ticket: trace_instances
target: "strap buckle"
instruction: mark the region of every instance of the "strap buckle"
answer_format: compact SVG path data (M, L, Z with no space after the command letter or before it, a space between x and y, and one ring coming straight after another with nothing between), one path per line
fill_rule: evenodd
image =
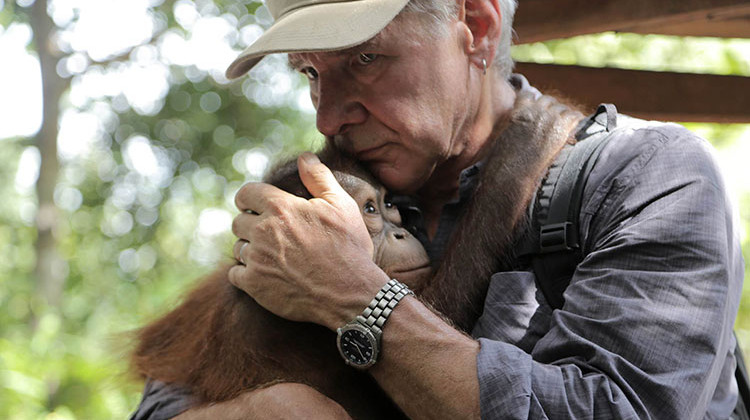
M573 224L570 222L562 222L564 223L549 224L545 225L540 228L539 251L541 254L561 251L570 251L579 248L579 246L573 232Z

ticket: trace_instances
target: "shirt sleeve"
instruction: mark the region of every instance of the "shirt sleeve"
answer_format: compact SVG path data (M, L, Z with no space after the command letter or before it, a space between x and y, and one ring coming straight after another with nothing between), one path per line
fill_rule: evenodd
M131 415L130 420L165 420L170 419L180 414L192 407L191 394L185 389L172 384L168 384L158 381L150 379L146 382L141 402L135 413Z
M719 171L706 142L676 125L661 124L655 127L618 130L589 177L580 217L585 258L577 268L564 295L564 307L542 318L549 328L526 352L515 343L480 339L481 348L477 359L482 418L619 419L681 419L704 418L710 406L727 419L736 401L736 392L720 407L715 407L717 388L726 388L734 369L732 328L739 303L744 272L736 223ZM513 314L493 314L499 318Z

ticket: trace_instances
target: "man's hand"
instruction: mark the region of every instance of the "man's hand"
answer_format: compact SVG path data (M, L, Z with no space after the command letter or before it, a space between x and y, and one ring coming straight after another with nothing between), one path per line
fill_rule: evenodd
M517 93L515 105L510 115L511 126L501 135L512 141L519 138L569 138L575 134L574 130L584 115L574 108L561 102L556 98L546 95L538 96L532 92L521 91Z
M233 267L228 274L232 284L248 293L260 304L275 314L291 320L314 322L334 329L348 321L364 307L388 278L373 262L373 245L363 221L357 204L339 185L328 168L314 154L306 153L298 159L300 177L314 198L307 200L287 193L271 185L260 183L247 184L236 194L236 205L243 212L234 219L233 232L240 239L235 246L235 257L244 264Z

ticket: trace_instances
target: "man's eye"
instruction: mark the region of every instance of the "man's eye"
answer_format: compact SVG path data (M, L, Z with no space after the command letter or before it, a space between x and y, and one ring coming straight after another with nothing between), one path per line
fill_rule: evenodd
M395 208L395 206L391 201L386 199L384 202L384 207L387 209L391 209Z
M307 76L308 80L315 80L318 78L318 74L316 70L311 67L307 67L300 70L300 72Z
M359 53L357 60L360 65L368 65L370 64L378 58L378 55L373 53Z
M377 209L373 202L372 201L368 201L364 206L363 209L364 213L369 214L375 214L377 213Z

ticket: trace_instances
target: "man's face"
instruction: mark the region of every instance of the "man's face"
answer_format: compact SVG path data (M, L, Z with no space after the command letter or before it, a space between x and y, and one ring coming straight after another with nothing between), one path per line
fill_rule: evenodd
M429 37L420 28L423 23L415 17L406 15L397 18L376 37L362 45L346 50L333 52L290 54L289 59L291 67L306 74L309 78L312 101L317 110L317 127L322 134L333 137L339 147L351 153L362 162L391 190L410 193L421 188L440 165L459 152L462 146L456 140L466 128L470 105L468 85L469 62L456 23L449 23L444 35Z

